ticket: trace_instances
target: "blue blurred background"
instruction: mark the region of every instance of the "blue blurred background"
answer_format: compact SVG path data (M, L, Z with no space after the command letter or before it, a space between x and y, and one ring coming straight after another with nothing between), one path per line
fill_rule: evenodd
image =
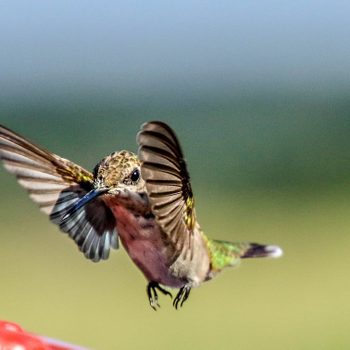
M247 261L234 271L227 271L215 280L194 291L182 310L175 313L166 297L161 299L162 309L156 314L149 308L145 292L146 281L121 248L107 262L96 264L86 261L73 244L37 210L12 176L1 170L0 232L0 273L1 285L0 318L18 322L30 330L97 349L135 348L202 349L344 349L350 346L348 327L350 316L349 296L350 192L350 4L344 1L178 1L173 3L157 1L78 1L0 1L0 122L47 149L91 169L101 158L115 150L126 149L136 151L135 136L141 124L148 120L159 119L169 123L176 131L185 151L196 197L198 216L203 229L209 236L229 240L247 240L279 244L285 249L285 256L281 260Z

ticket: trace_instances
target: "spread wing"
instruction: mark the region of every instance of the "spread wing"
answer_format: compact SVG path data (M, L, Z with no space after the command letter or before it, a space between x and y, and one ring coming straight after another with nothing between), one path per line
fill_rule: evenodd
M33 201L37 203L42 211L49 215L51 221L60 226L60 229L74 239L80 249L88 259L95 261L108 258L110 248L118 248L118 239L114 217L112 213L102 200L98 198L79 210L66 221L61 220L77 201L93 188L93 175L81 167L67 160L45 150L37 146L6 128L0 125L0 157L6 169L17 177L18 181L28 192Z
M145 181L153 212L158 222L163 230L180 249L183 246L185 241L190 242L196 219L195 220L194 200L188 172L181 148L176 136L172 129L164 123L155 121L143 124L137 138L139 149L138 153L141 161L141 169L142 177Z

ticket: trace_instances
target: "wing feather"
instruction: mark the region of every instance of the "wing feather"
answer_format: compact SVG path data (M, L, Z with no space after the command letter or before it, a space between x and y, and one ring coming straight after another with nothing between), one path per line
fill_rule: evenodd
M114 216L102 200L98 198L79 210L67 220L62 223L62 219L72 206L89 191L93 188L93 175L83 168L69 161L39 147L5 127L0 125L0 158L8 171L16 176L19 184L27 190L31 199L39 205L40 209L48 215L51 221L59 226L61 230L72 238L86 257L94 261L108 258L110 249L119 247Z
M194 228L195 218L194 202L193 195L190 183L190 179L180 145L175 134L169 126L161 122L150 122L143 124L139 133L138 132L137 140L139 147L138 153L141 161L141 169L142 177L145 181L148 194L156 219L164 231L180 251L186 242L190 240Z

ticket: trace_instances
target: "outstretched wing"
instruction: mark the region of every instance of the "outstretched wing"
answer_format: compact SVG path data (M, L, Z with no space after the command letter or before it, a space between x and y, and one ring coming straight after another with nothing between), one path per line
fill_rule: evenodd
M17 177L19 183L29 192L29 196L38 204L42 211L49 215L52 222L60 226L60 229L74 239L80 249L88 259L95 261L108 258L110 249L119 247L114 216L102 200L98 198L79 210L68 220L62 221L63 217L77 201L93 188L93 175L81 167L67 160L45 150L35 145L8 129L0 125L0 157L6 169Z
M162 122L155 121L143 124L137 138L139 149L138 153L141 161L141 169L142 177L145 181L153 212L158 222L163 230L180 249L186 241L190 242L195 223L194 199L190 183L190 180L186 165L180 145L174 132L169 126Z

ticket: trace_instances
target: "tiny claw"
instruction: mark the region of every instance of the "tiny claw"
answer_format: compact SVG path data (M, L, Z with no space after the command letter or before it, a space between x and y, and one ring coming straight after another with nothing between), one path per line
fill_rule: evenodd
M158 302L158 297L156 292L153 288L152 290L153 294L149 299L150 305L155 311L157 311L157 307L160 308L160 306Z
M168 291L162 287L156 282L152 281L147 285L147 293L149 300L150 306L155 310L158 308L160 308L160 304L158 302L158 297L157 290L166 295L169 295L172 300L172 294Z
M184 297L183 297L181 302L180 307L182 307L184 303L187 299L187 297L185 294Z
M155 304L153 299L151 299L149 300L150 304L150 305L154 311L157 311L157 306L160 307L158 303L156 304Z
M173 305L177 311L178 308L178 306L181 296L181 294L179 297L179 293L175 298L173 302Z
M177 310L180 302L180 307L182 307L184 303L188 298L191 290L191 288L189 285L185 285L180 289L173 302L173 306L174 306Z

